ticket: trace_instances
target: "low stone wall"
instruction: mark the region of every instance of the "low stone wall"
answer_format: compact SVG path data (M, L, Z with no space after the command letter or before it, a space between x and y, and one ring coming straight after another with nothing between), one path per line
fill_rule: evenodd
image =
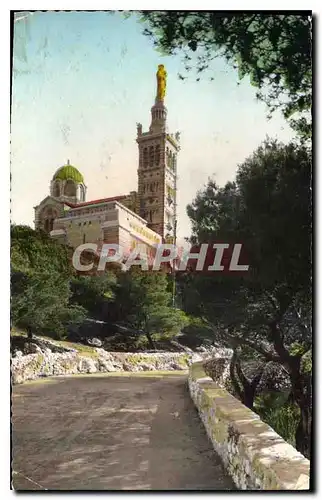
M202 362L198 362L191 365L189 371L189 391L215 450L220 456L227 471L231 476L239 489L248 490L309 490L309 484L310 462L285 441L265 423L260 420L259 416L247 408L225 390L221 388L205 373Z
M48 348L42 348L35 346L36 353L24 355L20 352L15 356L11 358L11 362L12 384L19 384L28 380L32 380L42 377L61 375L68 375L82 373L89 373L125 371L146 371L161 370L165 371L172 370L186 370L191 362L191 357L186 353L124 353L108 352L103 349L99 348L94 349L92 358L85 356L74 350L69 350L65 352L53 352Z

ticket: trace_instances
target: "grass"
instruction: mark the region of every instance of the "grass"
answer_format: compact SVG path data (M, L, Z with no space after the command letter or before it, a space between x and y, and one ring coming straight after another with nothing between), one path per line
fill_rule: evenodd
M296 443L296 432L299 420L300 420L300 410L296 404L288 402L287 399L288 393L282 393L273 391L268 394L259 395L255 400L255 411L259 414L260 418L270 426L286 441L290 444L295 447Z
M180 376L187 375L188 370L176 371L178 370L168 371L163 371L159 371L125 372L101 372L89 374L74 374L58 376L44 377L39 378L34 380L27 380L22 384L18 384L16 387L20 385L35 384L52 383L56 383L60 381L65 378L69 378L92 377L96 378L127 377L134 377L138 378L142 377L157 378L161 378L167 376Z
M19 336L21 336L26 337L27 335L25 331L24 330L20 330L14 327L11 329L10 336L14 337Z
M81 356L90 357L95 359L99 357L98 353L94 349L93 347L71 342L69 341L52 339L52 338L47 336L41 335L36 335L38 338L52 342L58 346L63 347L75 349L79 354ZM17 336L27 337L25 330L20 330L16 328L12 328L11 333L11 337L19 337Z
M31 380L27 380L25 381L21 384L16 384L12 386L13 390L12 397L18 397L21 395L19 394L15 394L14 392L18 387L27 385L28 384L36 385L47 384L51 384L61 382L58 378L59 377L53 378L55 377L41 377Z
M168 376L175 375L173 376L186 375L188 372L188 370L167 370L169 371L163 370L154 370L156 371L151 371L129 372L104 372L89 374L81 374L69 375L72 377L76 376L85 377L125 377L159 377Z
M71 348L77 350L80 355L83 356L95 358L99 358L99 354L91 346L87 346L83 344L74 343L69 341L59 340L54 340L48 337L40 336L38 337L45 340L50 340L57 345L61 347Z

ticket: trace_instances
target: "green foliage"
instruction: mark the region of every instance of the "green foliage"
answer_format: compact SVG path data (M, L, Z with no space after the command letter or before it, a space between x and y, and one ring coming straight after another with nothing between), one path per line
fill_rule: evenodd
M44 333L59 338L65 334L67 328L70 324L81 323L86 312L82 307L70 304L70 298L71 294L69 281L73 271L69 263L67 248L58 244L42 232L34 231L30 228L25 226L13 226L11 233L11 317L13 325L35 333Z
M309 350L302 355L301 362L301 372L307 376L311 377L312 375L312 349Z
M244 358L246 348L248 359L251 351L266 361L279 362L289 374L293 389L294 399L302 412L297 435L297 449L306 456L310 456L310 413L312 404L311 391L310 357L305 358L312 345L311 313L312 309L311 264L311 151L303 145L291 144L285 145L268 140L238 167L236 181L221 188L211 181L203 192L198 193L196 198L188 208L188 214L192 221L193 239L199 243L213 241L242 242L250 268L247 274L235 276L231 273L227 275L221 273L207 276L198 275L188 276L183 291L183 303L186 311L203 319L213 331L214 339L233 348L240 346ZM270 417L278 420L277 425L283 426L283 417L290 414L288 409L281 413L281 422L275 414Z
M119 317L122 321L138 331L151 335L161 333L166 338L172 337L178 333L187 321L185 314L180 310L171 307L171 294L169 290L168 276L163 272L154 272L142 271L136 268L132 268L128 272L120 273L115 291L115 301L119 309Z
M250 272L242 276L220 274L211 276L195 275L187 278L183 288L185 310L206 320L226 334L226 330L239 332L239 336L246 340L247 335L253 341L260 338L269 341L268 325L283 308L283 315L288 310L287 322L296 322L298 326L295 338L290 343L306 339L310 342L310 331L304 323L310 312L310 263L311 203L310 194L311 156L305 147L292 144L285 146L274 141L267 141L238 168L236 183L228 183L223 189L210 180L204 191L198 193L192 204L186 209L192 222L194 240L200 242L216 241L242 242L250 265ZM295 332L289 324L289 336Z
M242 207L239 223L243 230L241 236L249 241L248 250L252 259L261 275L261 282L286 281L295 288L308 290L310 286L311 238L311 179L312 167L311 152L305 147L292 143L284 145L275 141L265 141L255 152L252 156L239 166L236 180L241 199Z
M126 343L123 335L116 336L113 340L119 345L123 343L132 348L144 348L147 344L142 338L142 334L149 336L150 347L153 335L160 335L164 339L169 339L176 335L187 322L185 314L180 310L171 308L171 294L167 275L162 272L144 272L135 268L125 273L120 272L116 274L108 272L101 275L81 276L76 275L70 263L69 249L57 243L46 234L24 226L13 226L11 244L11 279L12 287L11 316L13 325L35 333L41 333L60 338L64 336L69 325L76 325L82 323L86 314L103 319L109 319L110 309L114 320L120 321L134 330L132 334L127 332Z
M211 70L211 62L218 57L224 57L229 64L238 70L239 79L249 76L251 85L258 89L257 98L263 100L268 106L270 114L279 107L286 119L290 119L291 126L306 140L311 134L311 120L312 66L311 29L312 19L308 15L290 14L238 13L171 11L140 11L142 20L147 24L143 33L152 38L156 47L168 55L183 51L186 72L196 67L197 82L206 70ZM182 80L186 76L178 75ZM215 80L215 75L209 78Z
M76 276L71 280L72 298L72 302L85 308L91 317L101 317L104 313L104 308L114 301L114 287L116 283L116 275L111 272L107 272L101 275L85 276Z
M280 393L269 393L267 394L263 394L256 398L255 403L255 411L260 415L261 419L269 425L286 441L293 446L297 445L295 439L297 427L300 419L300 411L297 405L287 401L287 395Z
M294 342L290 345L289 350L290 354L295 356L296 355L302 356L306 351L307 350L305 346L305 345L302 344L298 342Z
M43 270L47 272L58 272L65 276L71 276L73 269L70 264L70 260L69 249L50 238L47 233L40 231L36 231L27 226L17 225L11 226L11 263L12 269L16 272L21 272L27 274L35 269L39 270Z

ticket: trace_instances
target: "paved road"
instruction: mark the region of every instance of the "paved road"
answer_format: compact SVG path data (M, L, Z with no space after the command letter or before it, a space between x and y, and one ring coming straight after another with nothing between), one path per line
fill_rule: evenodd
M127 376L92 376L48 379L44 382L30 383L14 387L12 400L13 442L13 487L17 490L35 489L62 490L164 490L170 489L191 490L222 490L233 489L233 484L224 472L219 459L215 454L188 394L185 375L156 376Z

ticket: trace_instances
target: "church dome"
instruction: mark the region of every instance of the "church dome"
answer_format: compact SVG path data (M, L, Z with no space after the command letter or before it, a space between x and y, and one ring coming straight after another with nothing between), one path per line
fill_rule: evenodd
M67 164L59 168L55 173L53 177L53 180L68 180L68 179L72 180L77 183L84 183L84 179L82 174L81 174L77 168L69 164L68 160Z

